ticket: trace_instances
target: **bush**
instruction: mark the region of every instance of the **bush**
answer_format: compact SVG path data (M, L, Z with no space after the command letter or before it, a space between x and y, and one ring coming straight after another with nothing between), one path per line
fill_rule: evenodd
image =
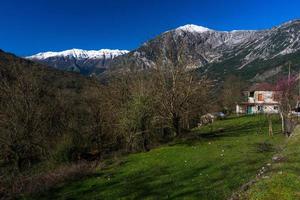
M32 176L28 176L22 175L16 178L10 183L0 183L0 197L3 196L7 198L14 198L20 195L25 195L40 192L56 186L59 183L72 180L79 179L84 176L95 173L95 163L79 162L80 163L75 163L61 166L54 170L36 175Z

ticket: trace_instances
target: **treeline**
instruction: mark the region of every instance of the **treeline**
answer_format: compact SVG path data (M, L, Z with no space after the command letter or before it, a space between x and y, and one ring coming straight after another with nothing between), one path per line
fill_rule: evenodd
M2 182L9 182L21 174L28 173L37 166L43 166L43 163L57 165L62 163L75 162L82 160L100 160L117 152L129 152L146 151L156 145L167 142L183 135L191 128L197 125L200 115L208 111L212 102L210 98L211 84L207 79L198 77L184 68L176 67L166 67L145 72L137 71L125 71L107 75L106 79L100 84L98 80L91 78L84 78L78 75L61 72L36 65L31 62L1 53L0 58L0 147L0 176Z

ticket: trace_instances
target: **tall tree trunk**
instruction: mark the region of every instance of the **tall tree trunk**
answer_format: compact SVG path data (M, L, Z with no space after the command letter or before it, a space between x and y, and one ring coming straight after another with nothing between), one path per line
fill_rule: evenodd
M180 136L181 134L181 130L180 117L178 115L174 114L173 115L173 120L172 118L173 122L173 126L175 130L175 136Z
M142 123L141 128L141 132L143 143L143 150L145 151L149 151L148 144L149 143L148 139L147 128L146 123L145 121L147 120L143 119L141 125Z

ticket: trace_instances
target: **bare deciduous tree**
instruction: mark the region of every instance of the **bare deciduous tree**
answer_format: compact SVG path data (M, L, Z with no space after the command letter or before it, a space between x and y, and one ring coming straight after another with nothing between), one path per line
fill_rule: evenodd
M184 121L189 121L190 117L195 115L200 115L203 110L205 106L209 104L208 97L208 90L210 86L209 81L205 78L199 78L185 67L179 67L174 66L170 67L159 68L154 71L154 82L156 86L156 94L155 94L160 114L162 117L170 122L174 130L175 136L180 136L182 132L183 124ZM185 123L189 125L189 122Z
M57 92L50 89L43 85L34 78L32 73L14 72L9 76L5 76L2 74L0 86L1 92L1 100L0 104L1 108L1 114L0 125L1 129L0 138L1 157L10 167L14 171L18 171L29 167L35 162L42 160L46 158L53 143L58 135L60 135L63 128L61 123L63 120L63 111L58 97L56 99ZM47 137L53 138L53 141L48 141ZM47 100L51 97L51 103Z
M281 119L282 128L282 132L288 137L291 133L292 126L291 113L292 109L292 105L296 105L296 90L295 92L297 76L292 76L294 77L285 77L279 80L276 85L276 91L277 91L275 95L279 102L279 111Z
M236 103L242 101L243 96L242 91L245 87L246 83L240 79L240 78L233 75L231 75L225 78L219 97L220 104L225 113L228 112L230 113L235 109Z

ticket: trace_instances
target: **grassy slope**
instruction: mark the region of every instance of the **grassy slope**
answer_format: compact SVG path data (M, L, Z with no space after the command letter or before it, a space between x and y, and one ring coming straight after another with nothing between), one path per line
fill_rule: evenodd
M264 116L247 116L249 117L232 118L225 120L217 121L213 127L204 127L193 132L193 136L188 139L155 149L149 152L130 155L124 158L122 164L116 166L112 166L108 169L100 172L96 176L87 178L79 181L62 185L41 195L34 197L36 199L183 199L223 199L229 196L244 183L254 177L258 169L271 159L271 156L275 153L279 146L284 140L279 131L279 123L277 119L274 128L276 133L274 137L269 137L267 133L267 125ZM261 126L261 131L258 131Z
M294 135L290 138L289 138L285 148L278 156L281 157L280 161L274 162L270 169L268 174L265 174L271 178L266 179L262 179L253 186L247 193L247 199L256 200L272 200L276 199L285 200L289 200L300 199L300 164L300 127L297 127L294 132Z

